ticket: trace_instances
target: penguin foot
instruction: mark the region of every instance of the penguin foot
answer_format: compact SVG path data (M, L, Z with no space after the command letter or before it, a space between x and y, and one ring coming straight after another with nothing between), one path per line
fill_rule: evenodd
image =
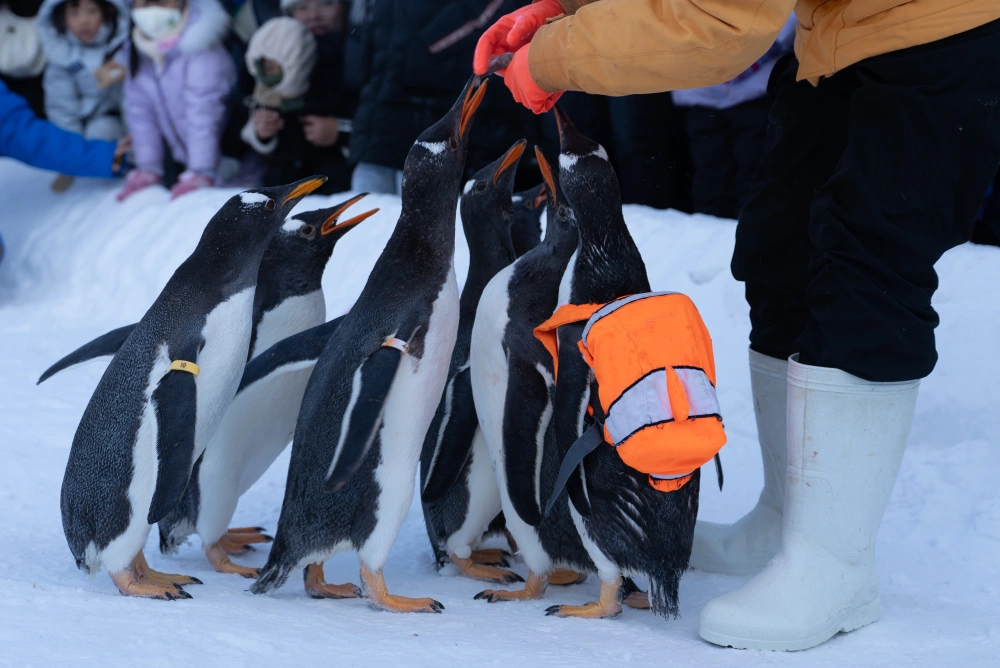
M650 604L648 596L646 592L639 591L628 594L623 600L622 603L627 606L634 609L648 610L650 608Z
M263 528L257 527L243 527L241 528L230 528L219 540L217 544L229 555L233 556L247 553L253 551L253 544L273 542L273 537L263 533Z
M137 576L141 581L162 585L174 585L183 586L204 584L201 580L192 576L177 574L164 573L156 571L149 566L145 558L144 553L140 550L133 561L133 565Z
M517 590L495 590L489 589L481 592L474 596L474 600L485 600L490 603L506 601L516 601L533 600L541 598L545 591L548 581L546 577L529 571L529 576L523 589Z
M325 579L322 563L314 563L307 566L304 570L304 584L306 592L311 598L322 599L337 599L362 598L362 590L351 582L340 585L328 584Z
M470 558L474 563L482 565L489 565L500 566L504 568L509 567L509 563L506 559L512 556L509 552L499 549L489 549L473 550L471 554Z
M160 573L149 569L141 550L133 560L129 567L119 572L108 573L122 595L163 600L175 600L192 598L192 596L182 589L179 583L167 581L166 578L186 579L191 580L190 584L201 583L197 579Z
M474 561L475 553L471 557L466 559L459 558L453 554L448 555L461 574L472 579L501 584L511 584L517 582L525 582L521 576L511 571ZM503 566L507 566L507 562L502 560Z
M621 578L608 582L602 581L598 601L585 604L581 606L558 605L549 607L546 611L547 616L588 618L589 619L607 619L616 617L622 613L622 606L619 601L621 585Z
M445 608L442 603L429 598L410 598L388 594L382 571L373 572L362 565L361 570L361 578L365 593L371 605L378 609L393 612L416 612L439 613Z
M217 572L224 573L236 574L249 579L256 579L259 575L261 569L249 567L239 565L231 561L228 550L225 549L220 538L220 541L204 548L205 553L210 563Z
M564 586L580 584L586 581L588 577L588 573L582 573L567 569L557 569L549 575L548 581L551 585Z

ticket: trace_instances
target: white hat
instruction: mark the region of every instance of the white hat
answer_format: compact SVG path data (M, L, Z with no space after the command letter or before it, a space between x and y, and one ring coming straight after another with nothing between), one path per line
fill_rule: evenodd
M315 39L310 30L301 23L289 17L277 17L266 22L253 34L248 44L245 61L250 73L256 75L257 62L263 57L276 62L282 67L282 80L272 88L273 92L285 98L294 98L302 96L308 91L312 72L316 59L317 48Z

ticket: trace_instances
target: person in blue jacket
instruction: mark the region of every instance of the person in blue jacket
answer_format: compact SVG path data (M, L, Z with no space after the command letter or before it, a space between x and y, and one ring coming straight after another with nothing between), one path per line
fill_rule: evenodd
M121 174L124 154L129 150L130 140L126 137L118 141L88 140L78 134L64 130L36 116L24 98L10 91L4 83L0 80L0 157L9 157L38 168L55 171L74 176L111 178Z

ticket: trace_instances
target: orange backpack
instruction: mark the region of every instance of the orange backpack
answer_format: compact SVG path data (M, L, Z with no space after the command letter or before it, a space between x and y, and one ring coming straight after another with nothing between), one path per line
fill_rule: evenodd
M694 471L716 457L726 440L716 389L716 375L711 338L693 302L684 294L669 292L630 295L606 304L564 305L533 332L557 361L557 330L561 325L588 320L578 345L598 384L598 399L605 416L576 442L564 459L550 503L557 497L566 480L586 454L605 441L614 447L625 464L647 475L653 488L669 493L686 485Z

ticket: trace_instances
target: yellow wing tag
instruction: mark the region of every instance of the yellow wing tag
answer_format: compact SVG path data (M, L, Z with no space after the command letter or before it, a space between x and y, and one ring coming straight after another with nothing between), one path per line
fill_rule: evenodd
M170 370L184 371L193 374L196 378L200 373L200 369L198 365L192 362L181 360L174 360L170 366Z
M393 337L388 337L381 347L388 347L396 349L400 351L404 354L408 353L409 344L403 340Z

